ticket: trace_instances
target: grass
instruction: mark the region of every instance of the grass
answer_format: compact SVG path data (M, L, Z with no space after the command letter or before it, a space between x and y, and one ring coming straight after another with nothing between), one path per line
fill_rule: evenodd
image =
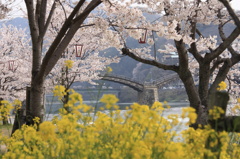
M6 136L10 137L12 129L13 124L12 126L12 124L7 124L9 125L0 125L0 133L2 136ZM0 145L0 155L6 153L6 146L2 145Z
M10 136L11 135L12 127L14 125L10 124L7 124L9 125L0 125L0 133L4 136Z

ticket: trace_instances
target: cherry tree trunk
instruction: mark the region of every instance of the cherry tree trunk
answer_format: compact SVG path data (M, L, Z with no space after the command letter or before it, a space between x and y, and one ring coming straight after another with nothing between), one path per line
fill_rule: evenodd
M201 105L204 105L207 109L208 105L208 98L209 94L208 93L209 89L210 73L210 62L206 62L204 63L200 63L199 66L199 89L198 87L199 96L201 100Z
M182 81L184 85L185 89L187 93L190 104L190 106L196 108L194 109L198 110L198 108L201 102L200 101L199 94L198 94L196 86L195 86L193 78L190 71L188 69L187 71L181 72L178 73L180 78Z
M28 106L27 105L26 119L26 123L27 125L31 125L34 124L33 119L37 117L40 119L40 124L43 120L44 114L44 89L43 82L38 82L40 83L32 84L32 85L30 89L30 102Z
M192 127L197 128L198 124L202 124L203 125L207 124L208 116L206 111L205 110L204 106L202 106L201 98L200 97L196 87L191 73L190 70L186 70L178 73L180 78L181 79L183 83L188 96L189 102L191 107L195 108L198 115L198 117L195 124L191 125Z

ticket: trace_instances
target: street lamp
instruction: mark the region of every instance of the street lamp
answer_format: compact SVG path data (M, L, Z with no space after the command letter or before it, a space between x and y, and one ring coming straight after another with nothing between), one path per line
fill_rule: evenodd
M141 38L139 40L140 45L141 44L145 44L146 42L147 32L147 28L144 33L143 31Z
M8 67L9 71L15 71L16 69L14 65L15 65L15 61L14 60L10 60L9 62L8 60L9 68Z
M83 45L81 44L77 44L75 45L76 53L76 57L82 57L83 56L82 53L83 49Z

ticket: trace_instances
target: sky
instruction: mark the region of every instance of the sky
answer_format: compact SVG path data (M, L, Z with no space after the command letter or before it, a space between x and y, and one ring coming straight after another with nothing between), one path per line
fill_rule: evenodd
M240 0L233 0L231 3L232 7L237 10L240 10Z
M19 7L25 8L25 4L24 4L23 0L16 0L14 4L13 3L13 8L14 8L12 12L12 16L15 17L19 17L24 15L24 13L23 13L24 11L19 11ZM232 0L231 4L234 9L239 10L240 10L240 0Z

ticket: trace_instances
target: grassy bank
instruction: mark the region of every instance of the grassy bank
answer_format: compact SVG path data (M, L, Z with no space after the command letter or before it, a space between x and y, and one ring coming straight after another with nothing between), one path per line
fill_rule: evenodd
M12 125L10 124L6 125L0 125L0 131L3 136L10 136L11 134L12 129Z

